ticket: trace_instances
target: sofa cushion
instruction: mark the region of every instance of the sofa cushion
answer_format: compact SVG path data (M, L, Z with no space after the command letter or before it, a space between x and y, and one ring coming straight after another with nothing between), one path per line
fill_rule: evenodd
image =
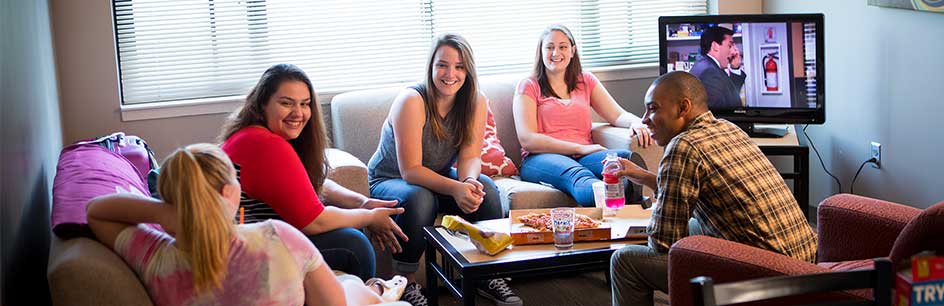
M331 168L328 172L327 177L343 187L369 197L369 187L367 181L367 172L366 165L355 157L347 152L338 149L330 148L326 150L327 160Z
M335 147L351 154L366 164L377 149L379 143L381 130L394 100L403 87L390 87L387 88L351 91L336 95L331 102L331 118L333 141Z
M530 209L549 208L565 206L577 206L576 202L570 197L561 191L549 186L523 181L517 179L504 177L497 177L494 180L499 190L503 209L506 213L509 209Z

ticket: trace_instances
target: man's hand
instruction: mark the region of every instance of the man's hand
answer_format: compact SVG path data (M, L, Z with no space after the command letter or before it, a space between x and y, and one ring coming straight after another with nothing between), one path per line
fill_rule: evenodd
M408 238L390 216L403 213L405 208L376 208L371 210L372 216L372 220L371 224L367 226L369 239L377 245L382 251L389 247L393 253L399 253L403 251L397 239L398 236L405 241L410 240Z
M631 161L623 158L619 158L619 162L622 164L623 169L618 172L618 176L624 176L626 177L635 184L646 185L645 178L650 174L647 170L643 169Z
M733 45L731 49L731 56L730 61L729 59L731 69L735 70L740 69L740 68L742 64L742 58L740 50L738 49L736 45Z

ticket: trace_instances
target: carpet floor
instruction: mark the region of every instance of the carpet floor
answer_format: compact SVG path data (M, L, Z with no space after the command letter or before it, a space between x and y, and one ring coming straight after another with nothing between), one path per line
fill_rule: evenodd
M538 278L515 278L509 283L514 291L521 297L525 305L568 306L590 306L611 305L610 289L605 280L603 272L587 272L569 276L558 275ZM439 305L446 306L458 306L462 304L456 298L443 287L440 288ZM668 298L664 293L656 291L654 299L657 306L666 306ZM495 304L492 301L476 295L476 305L490 306Z

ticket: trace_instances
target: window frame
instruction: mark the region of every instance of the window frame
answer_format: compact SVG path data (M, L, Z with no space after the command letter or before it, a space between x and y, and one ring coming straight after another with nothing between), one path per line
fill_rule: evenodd
M115 41L114 51L116 56L119 104L122 121L131 121L189 116L229 113L243 104L244 95L237 95L152 102L126 104L122 88L121 55L118 51L118 16L114 13L116 1L110 0L113 36ZM602 66L585 68L585 70L592 72L603 82L643 79L657 77L659 73L658 61L648 63L643 63ZM318 100L326 109L333 97L339 93L353 90L386 87L403 86L413 82L404 82L379 85L371 84L356 88L347 88L343 90L322 90L318 92ZM514 75L522 77L526 77L527 71L512 73L505 73L481 75L480 78L503 77ZM658 30L653 26L654 31ZM215 0L206 0L212 2Z

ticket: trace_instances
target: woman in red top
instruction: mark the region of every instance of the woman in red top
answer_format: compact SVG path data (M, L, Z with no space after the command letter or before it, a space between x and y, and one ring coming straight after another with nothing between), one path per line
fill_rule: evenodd
M365 279L372 277L375 271L375 256L367 236L357 229L367 227L372 240L382 248L389 247L395 252L402 250L396 238L409 239L389 216L402 213L404 208L394 208L398 202L371 199L345 188L326 178L327 165L325 151L327 140L319 105L309 78L300 68L289 64L278 64L266 70L255 87L249 94L243 107L232 114L225 124L221 135L222 147L236 166L239 179L243 189L240 206L245 209L245 219L247 223L263 221L267 219L281 219L304 232L319 249L329 266ZM324 206L322 200L332 205Z

